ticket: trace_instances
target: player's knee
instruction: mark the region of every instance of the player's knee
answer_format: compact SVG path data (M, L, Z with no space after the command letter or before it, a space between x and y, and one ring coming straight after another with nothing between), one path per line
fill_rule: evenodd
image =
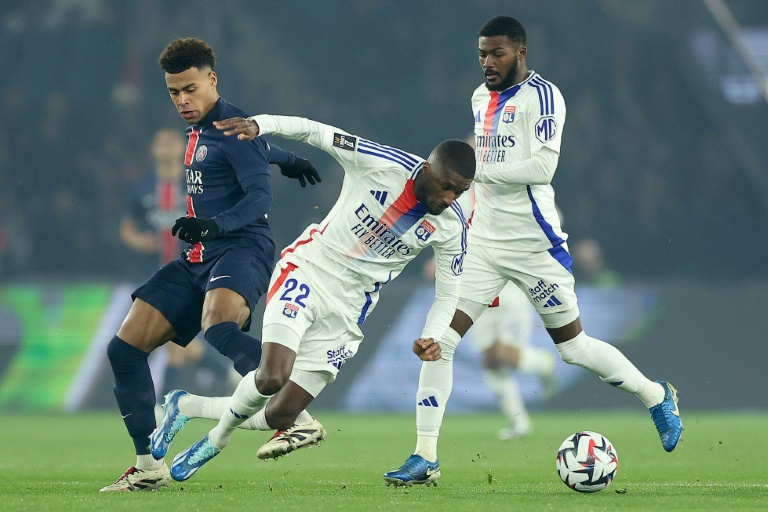
M488 304L484 304L465 299L460 299L457 306L457 312L462 312L466 318L465 321L469 322L466 328L468 330L470 326L476 322L477 320L488 307ZM456 315L454 315L454 320L456 320Z
M138 362L145 361L149 354L129 344L115 335L107 345L107 356L113 370L121 370L130 367Z
M290 376L290 371L286 371L281 369L267 369L262 366L256 371L255 380L256 387L261 394L266 395L273 395L285 386Z
M563 361L569 364L585 367L591 359L591 347L592 339L582 331L577 336L563 343L560 343L555 345Z

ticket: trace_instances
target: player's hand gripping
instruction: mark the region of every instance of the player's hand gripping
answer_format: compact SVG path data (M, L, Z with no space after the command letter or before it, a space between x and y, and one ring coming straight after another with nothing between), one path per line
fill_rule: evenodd
M307 180L311 186L322 181L316 168L306 159L296 156L294 165L279 166L283 175L289 178L298 180L301 187L305 187Z
M216 222L210 219L197 218L193 217L181 217L176 220L172 230L172 235L176 236L177 232L180 239L188 243L193 244L203 241L207 241L215 239L218 235L220 230Z
M259 135L260 131L258 124L255 121L240 117L236 117L214 122L213 124L216 128L224 131L224 135L229 136L237 135L238 140L250 141L254 139Z
M413 352L423 361L435 361L440 359L441 353L441 348L438 342L437 342L432 338L420 338L415 340L413 346Z

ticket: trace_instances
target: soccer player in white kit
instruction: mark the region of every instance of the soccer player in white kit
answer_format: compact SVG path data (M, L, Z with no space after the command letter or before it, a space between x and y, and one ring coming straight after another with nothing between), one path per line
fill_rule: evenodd
M440 358L438 339L448 326L457 304L463 260L466 249L466 220L455 200L470 187L476 163L473 150L465 141L446 140L435 148L427 161L417 156L352 135L336 128L303 118L263 115L217 122L216 127L245 141L267 133L304 141L331 154L344 168L345 178L339 199L321 224L309 226L294 243L282 251L269 286L263 325L263 349L260 367L243 378L227 404L218 425L203 438L175 457L170 473L175 480L186 480L226 447L235 428L253 416L263 430L291 427L298 414L332 381L345 362L355 354L363 336L359 326L376 306L381 288L399 275L424 247L432 246L437 263L435 298L420 336L414 343L413 350L423 361ZM152 455L163 457L177 429L170 420L152 434Z
M477 169L475 178L476 204L472 219L459 303L449 329L440 340L442 356L439 361L423 362L416 402L430 401L431 407L417 406L417 442L415 451L400 468L385 474L385 481L394 485L436 484L440 472L437 455L437 442L446 404L452 389L452 354L462 337L509 280L527 293L565 362L586 368L611 385L638 396L649 409L665 451L672 451L678 443L682 430L675 389L666 382L648 380L616 347L587 335L581 327L571 268L572 261L556 211L551 181L557 165L565 116L565 104L559 89L526 66L526 36L522 26L515 18L500 16L489 20L479 33L479 60L486 80L471 96L475 127Z

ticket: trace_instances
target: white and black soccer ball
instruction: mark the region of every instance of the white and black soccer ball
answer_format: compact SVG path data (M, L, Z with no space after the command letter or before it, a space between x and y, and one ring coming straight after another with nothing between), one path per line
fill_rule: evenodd
M610 441L599 433L588 431L582 431L566 438L558 449L556 464L559 477L568 487L578 492L589 493L600 491L608 486L615 477L618 467L618 456L616 450Z

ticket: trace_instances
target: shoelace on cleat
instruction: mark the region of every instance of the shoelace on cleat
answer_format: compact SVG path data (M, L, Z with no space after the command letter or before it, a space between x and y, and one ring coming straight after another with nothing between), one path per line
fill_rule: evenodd
M418 466L421 461L415 457L409 457L400 469L406 470L409 473L415 473L419 470Z
M199 462L205 462L213 457L218 453L216 448L207 440L189 459L189 464L195 465Z

